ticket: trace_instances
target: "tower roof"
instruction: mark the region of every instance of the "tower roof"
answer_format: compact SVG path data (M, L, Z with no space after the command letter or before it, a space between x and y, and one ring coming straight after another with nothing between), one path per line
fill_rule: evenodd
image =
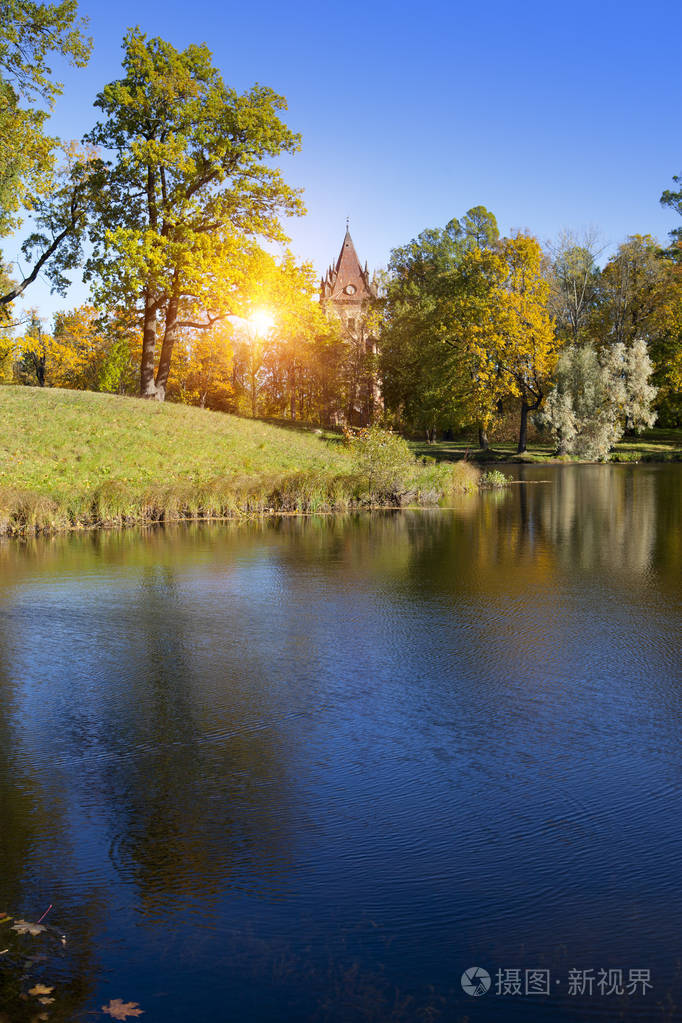
M349 279L361 275L362 269L348 227L347 227L339 255L335 267L337 273Z
M322 298L330 298L337 302L346 302L356 304L374 295L374 289L369 279L369 274L367 266L363 269L356 252L349 230L347 225L339 255L334 267L330 267L322 283Z

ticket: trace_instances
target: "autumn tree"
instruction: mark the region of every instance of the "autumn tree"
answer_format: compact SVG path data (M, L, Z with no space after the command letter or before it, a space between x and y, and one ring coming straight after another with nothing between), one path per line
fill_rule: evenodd
M112 323L91 305L83 305L72 310L57 312L54 316L52 330L48 329L36 310L31 310L24 334L13 342L13 348L20 382L30 385L120 393L130 393L131 358L133 343L130 332L119 322Z
M326 316L317 303L311 303L300 319L287 317L281 326L277 316L272 329L268 331L261 351L259 385L259 407L265 415L309 422L334 427L346 421L349 404L357 390L357 367L354 363L357 344L350 348L347 337L338 318Z
M233 380L235 399L235 411L256 418L260 412L265 360L265 348L270 325L253 326L248 315L240 325L235 336Z
M273 266L272 272L261 279L252 293L253 307L272 310L273 322L264 340L263 361L264 381L268 402L268 412L284 416L294 421L300 419L325 421L326 417L321 389L325 353L324 349L333 331L317 299L316 278L311 264L298 266L293 259L288 258Z
M310 264L299 265L289 256L262 263L257 278L252 281L243 315L236 323L233 372L236 408L244 412L312 421L327 421L328 411L323 393L328 369L326 348L333 329L319 305L313 268ZM341 400L337 390L336 401Z
M660 426L682 427L682 262L670 266L669 284L651 320L647 343L654 367L652 381L657 389L656 407Z
M663 422L676 426L682 415L682 264L671 258L669 250L663 251L656 239L649 235L633 235L620 245L604 266L598 280L598 302L590 318L589 330L593 343L598 349L619 344L630 345L636 339L645 341L654 366L653 381L658 390L657 406Z
M227 321L221 321L208 330L183 329L176 345L176 355L169 379L168 394L169 399L186 404L223 411L232 411L234 396L233 367L234 343L232 325Z
M51 270L55 260L82 223L82 193L77 187L75 194L66 186L78 184L72 180L73 168L68 165L58 178L60 143L47 134L47 120L63 87L54 77L50 65L53 56L61 56L77 66L85 66L89 56L92 42L84 36L84 22L78 19L76 0L45 4L29 0L3 0L0 27L0 237L7 235L21 226L24 210L39 222L37 229L24 246L24 254L31 259L31 267L25 277L0 291L0 308L6 309L41 273ZM46 202L53 194L56 199L49 227L45 218ZM61 268L74 266L72 251L66 255Z
M550 285L543 271L542 249L533 237L521 235L505 241L503 252L508 268L507 284L503 290L499 358L499 365L508 382L510 393L520 399L520 426L517 453L526 451L528 414L539 409L546 393L547 384L555 365L559 346L553 322L548 311Z
M109 354L109 340L103 332L99 319L98 311L91 305L85 305L69 311L55 313L49 353L50 361L49 383L53 386L96 391L100 389L100 383Z
M468 377L471 406L485 426L491 421L497 404L507 396L520 401L520 424L517 452L526 451L528 415L541 406L556 359L559 345L548 309L549 283L545 274L542 250L535 238L525 235L505 239L494 249L482 250L476 246L464 255L453 281L453 298L444 334Z
M107 85L95 101L105 117L87 138L110 155L91 238L95 250L87 268L99 300L108 305L136 304L143 333L140 394L164 400L175 343L184 329L209 329L220 317L239 315L248 299L249 283L258 277L263 241L282 243L285 239L279 217L303 211L298 193L286 185L271 159L298 150L300 140L278 117L286 101L267 87L255 86L242 95L225 86L206 46L190 46L180 52L160 38L149 39L135 28L124 39L123 77Z
M669 262L662 258L659 243L650 235L632 235L623 242L609 259L599 276L597 305L592 317L591 328L593 336L598 343L628 343L638 336L648 336L650 325L666 290Z

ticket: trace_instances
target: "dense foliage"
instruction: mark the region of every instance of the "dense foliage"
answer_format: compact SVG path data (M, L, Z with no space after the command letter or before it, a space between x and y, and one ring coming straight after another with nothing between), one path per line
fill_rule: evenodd
M562 351L555 373L555 385L547 400L541 417L555 435L559 454L574 454L583 459L605 460L609 452L627 430L639 430L653 425L657 416L651 407L657 391L648 383L652 367L644 341L635 340L629 348L621 342L604 349L599 355L591 345L570 345Z
M239 93L224 82L205 44L181 49L131 28L123 40L122 76L106 85L94 101L101 117L79 144L63 145L46 134L47 119L60 89L47 61L56 55L82 67L91 48L74 0L43 4L29 0L5 0L0 35L0 236L16 228L27 213L33 229L22 245L31 269L17 282L10 267L0 268L0 381L133 394L232 412L337 427L367 425L370 418L401 433L434 437L474 429L483 448L515 427L521 453L533 429L552 433L560 452L601 458L622 431L636 431L654 420L668 428L682 425L682 228L674 229L667 248L648 235L632 235L605 259L594 234L565 233L544 247L527 232L501 238L495 215L480 205L392 250L376 299L367 304L358 330L349 330L318 298L311 265L298 263L286 248L285 217L304 213L300 193L284 181L276 161L300 148L300 137L284 123L285 99L260 84ZM44 322L36 309L18 318L16 300L42 272L62 294L75 270L91 283L92 302ZM682 192L669 188L660 203L682 214Z

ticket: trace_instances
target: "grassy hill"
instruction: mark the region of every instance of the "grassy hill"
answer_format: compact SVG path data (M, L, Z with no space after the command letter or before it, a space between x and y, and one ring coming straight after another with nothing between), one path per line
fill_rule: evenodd
M0 533L37 532L85 526L281 511L320 511L367 505L435 502L448 490L475 487L478 473L472 466L427 466L413 459L376 473L338 442L330 442L310 431L297 430L190 407L81 391L5 386L0 387Z

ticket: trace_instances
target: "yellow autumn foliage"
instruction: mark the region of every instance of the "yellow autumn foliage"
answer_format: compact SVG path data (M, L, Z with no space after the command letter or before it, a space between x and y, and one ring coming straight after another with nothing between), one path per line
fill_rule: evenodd
M500 400L510 397L519 398L533 408L542 400L545 384L556 363L559 345L548 309L550 285L544 274L542 251L536 239L525 235L505 239L496 247L471 249L463 258L459 274L460 285L453 301L446 331L460 350L463 363L468 369L469 385L469 403L472 415L484 425L490 425Z

